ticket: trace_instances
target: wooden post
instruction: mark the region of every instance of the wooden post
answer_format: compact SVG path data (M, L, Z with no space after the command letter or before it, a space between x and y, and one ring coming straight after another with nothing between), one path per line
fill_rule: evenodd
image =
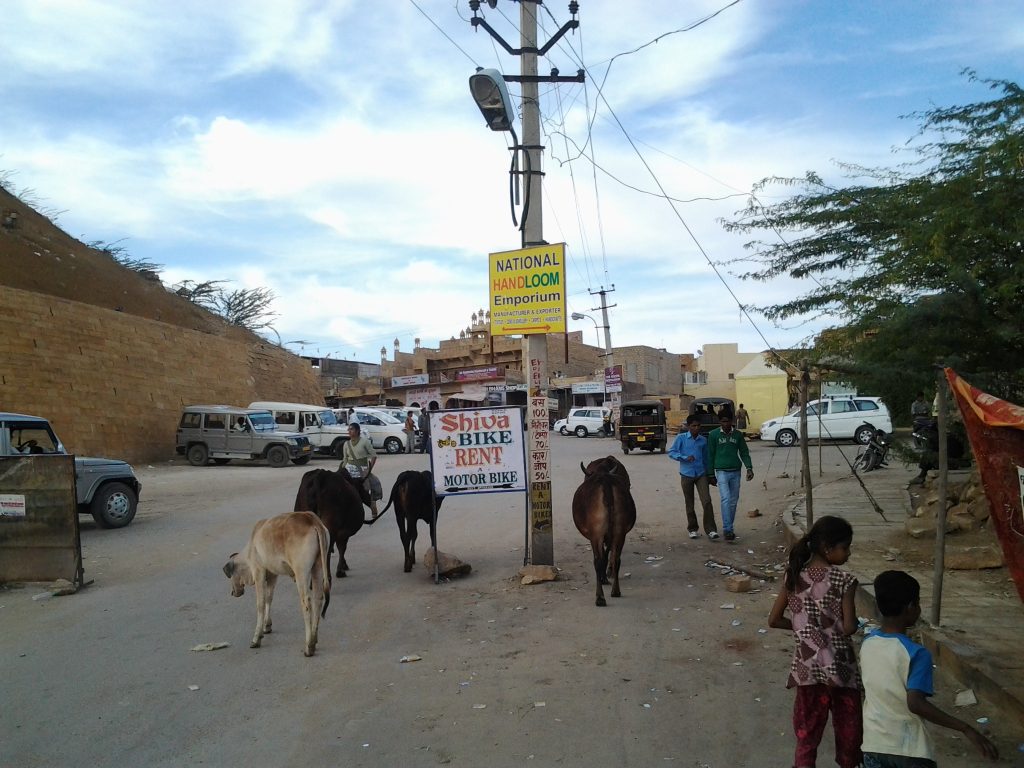
M801 382L800 386L801 402L800 429L800 438L802 465L802 478L805 494L805 511L808 531L814 524L813 497L811 480L808 439L807 438L807 409L809 382L810 378L807 360L803 359L801 367Z
M931 620L932 625L939 626L941 617L941 606L944 572L944 550L948 502L947 498L948 464L947 438L948 424L946 390L947 384L943 367L939 366L937 373L937 389L938 409L937 420L939 445L938 450L939 471L938 482L938 503L936 513L936 535L935 542Z

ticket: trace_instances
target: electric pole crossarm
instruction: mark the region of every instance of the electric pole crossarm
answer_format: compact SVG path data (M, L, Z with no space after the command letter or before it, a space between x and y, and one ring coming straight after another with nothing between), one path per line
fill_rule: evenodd
M475 28L481 25L491 36L491 37L499 43L508 54L515 56L520 56L524 49L514 49L502 38L500 34L493 29L483 18L475 16L470 19L471 25Z
M532 76L518 75L503 75L505 82L529 83L552 82L577 82L581 83L585 82L585 74L584 70L578 70L577 74L573 76L561 76L555 73L548 75L536 75Z

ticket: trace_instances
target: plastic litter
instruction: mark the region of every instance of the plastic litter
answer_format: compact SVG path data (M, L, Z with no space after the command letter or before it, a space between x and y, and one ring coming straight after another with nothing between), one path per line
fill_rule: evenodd
M402 657L401 656L400 663L407 663L419 661L423 658L416 654L409 654Z
M978 703L975 693L972 689L967 689L956 694L954 705L960 707L972 706Z
M194 646L189 650L193 652L212 651L230 647L230 643L226 642L211 642L209 643L204 643Z
M976 722L982 725L986 725L990 722L988 717L980 717L978 718L977 718Z
M474 704L472 708L475 710L480 710L485 709L487 705L485 704Z
M200 686L196 685L193 684L188 686L188 690L194 692L200 690Z
M721 610L722 609L731 610L731 609L735 609L735 604L733 603L727 603L725 604L720 605Z

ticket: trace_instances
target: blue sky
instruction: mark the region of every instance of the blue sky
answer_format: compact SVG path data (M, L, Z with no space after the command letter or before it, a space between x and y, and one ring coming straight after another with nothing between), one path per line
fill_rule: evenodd
M269 287L276 293L274 329L293 351L372 361L397 337L403 350L456 335L487 302L487 252L518 248L520 238L509 217L506 139L486 129L467 89L476 64L516 74L520 64L470 27L466 0L244 0L199 1L6 0L0 35L0 165L16 191L31 188L67 232L84 240L120 241L133 257L164 264L163 282L227 280L232 287ZM900 115L988 98L990 92L959 74L968 67L984 77L1024 81L1024 2L740 1L691 31L676 33L608 65L610 59L728 6L730 0L581 0L578 31L564 38L539 67L573 74L583 60L589 83L540 86L545 123L544 237L567 243L568 310L595 314L593 291L614 285L610 322L613 345L643 344L690 353L707 343L738 342L743 351L793 345L829 323L828 318L778 327L754 314L755 330L700 252L721 263L743 256L743 238L725 233L718 221L739 211L752 184L769 175L801 175L810 169L839 182L836 160L865 165L895 165L893 150L914 136L917 123ZM723 268L728 286L744 304L772 303L801 293L802 285L785 279L768 284L740 281ZM519 4L500 0L497 9L482 8L490 24L516 45ZM664 200L627 187L658 191L645 162L672 198L723 198L676 205L693 238ZM597 169L573 147L585 145L589 119ZM567 2L544 3L559 25L568 19ZM557 27L542 10L542 41ZM594 339L590 320L569 323Z

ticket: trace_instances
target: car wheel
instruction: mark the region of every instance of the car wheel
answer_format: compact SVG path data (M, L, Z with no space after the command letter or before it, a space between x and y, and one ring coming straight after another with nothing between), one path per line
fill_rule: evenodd
M386 453L391 454L398 454L403 452L404 448L402 441L397 438L392 436L385 439L384 446Z
M577 427L574 431L575 435L580 438L584 438L588 436L588 431L586 427L582 425Z
M854 441L862 445L866 445L869 443L874 432L874 428L868 425L863 425L856 430L854 437Z
M632 446L625 442L622 443L622 448L623 452L625 455L629 455Z
M311 459L311 455L307 455L291 460L293 464L298 465L304 465L309 463Z
M561 435L566 436L569 434L567 427L563 426L561 427L560 427L559 431Z
M331 449L331 453L333 457L341 459L343 454L343 449L345 442L345 438L337 438L332 444Z
M783 429L778 432L775 439L778 445L782 447L791 447L797 443L797 435L793 430L787 429Z
M195 444L189 447L187 454L187 459L192 466L206 466L209 459L209 453L207 447L203 444Z
M227 465L232 460L229 458L214 458L213 460L216 465L220 466Z
M289 455L287 450L284 446L276 445L270 448L267 453L267 462L273 467L278 468L286 466L289 461Z
M100 527L109 529L127 526L134 518L137 508L137 495L128 485L119 482L107 483L99 489L92 501L90 511L96 522Z

